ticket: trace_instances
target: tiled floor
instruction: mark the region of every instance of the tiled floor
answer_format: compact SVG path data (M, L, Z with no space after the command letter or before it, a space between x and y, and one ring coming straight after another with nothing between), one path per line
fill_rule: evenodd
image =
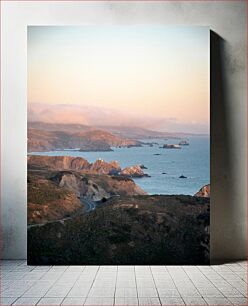
M247 305L247 263L242 261L231 264L207 266L27 266L25 261L2 261L1 268L1 305L108 305L196 305Z

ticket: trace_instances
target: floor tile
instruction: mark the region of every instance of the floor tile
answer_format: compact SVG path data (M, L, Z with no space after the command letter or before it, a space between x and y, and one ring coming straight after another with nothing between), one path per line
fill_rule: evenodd
M138 298L130 298L120 297L116 297L115 300L115 305L122 306L130 305L128 306L137 305L138 305Z
M12 305L10 304L14 303L17 298L12 298L8 297L4 298L6 297L1 297L0 300L0 305L3 306Z
M147 297L145 298L141 298L137 299L139 300L139 306L160 306L161 304L159 298Z
M51 286L50 284L44 285L38 283L38 284L35 285L28 290L22 295L25 297L43 297L47 292Z
M226 297L243 297L242 293L237 290L230 285L231 286L225 287L227 288L222 288L218 286L219 291Z
M158 297L158 293L155 287L150 288L142 287L138 287L138 297Z
M67 296L70 297L87 297L88 294L90 290L90 285L87 285L89 286L82 284L84 285L81 285L73 286L71 290L69 291Z
M201 297L201 294L197 291L198 290L194 288L188 289L179 289L178 287L179 294L183 297Z
M248 304L248 299L246 298L228 298L229 301L234 305L245 306L243 305L247 306Z
M143 287L147 287L150 288L155 286L155 284L152 278L150 279L140 278L136 278L136 280L137 286L145 288Z
M173 298L176 297L180 297L180 295L177 289L175 287L175 289L159 288L161 287L157 288L159 296L160 297L169 297Z
M207 304L204 299L200 297L201 298L197 297L183 297L183 299L186 305L199 306L207 305Z
M29 297L21 298L23 297L19 298L12 304L15 305L22 305L27 306L36 305L40 299L41 298L27 298Z
M110 306L114 304L114 298L87 298L84 305L90 306L94 305L101 306L107 305L105 306Z
M57 285L52 286L48 291L45 296L46 297L65 297L67 295L71 288L71 284L70 286L66 285L59 285L55 284Z
M115 288L113 287L109 287L105 288L92 288L89 293L88 297L97 297L101 298L106 297L110 297L108 298L114 297Z
M18 297L22 296L27 289L21 289L13 288L9 288L11 289L4 290L1 294L2 297L10 297L8 298L14 297L18 298Z
M85 298L65 298L62 303L61 305L74 305L83 306L85 302Z
M105 287L103 288L110 287L115 287L115 285L116 281L114 280L95 280L93 286L94 288L101 287Z
M46 306L50 305L49 306L53 305L57 306L61 304L63 300L63 298L42 298L37 305L42 305Z
M230 301L226 298L222 297L224 298L204 298L208 305L211 306L218 306L216 305L221 306L232 305Z
M137 297L137 291L136 287L132 288L128 288L124 287L125 288L119 287L121 288L116 288L115 295L115 297L123 297L130 298Z
M216 298L222 298L223 296L223 295L220 291L215 288L210 288L212 287L208 288L209 287L199 288L199 287L197 288L199 292L201 295L201 296L205 297Z
M85 268L85 266L69 266L66 271L67 272L79 272L77 271L82 272Z
M184 301L180 298L176 298L162 297L161 299L160 297L161 305L164 306L180 305L185 305Z
M130 287L128 288L132 287L131 288L136 286L136 284L135 280L129 280L123 279L119 280L119 278L116 283L116 287Z

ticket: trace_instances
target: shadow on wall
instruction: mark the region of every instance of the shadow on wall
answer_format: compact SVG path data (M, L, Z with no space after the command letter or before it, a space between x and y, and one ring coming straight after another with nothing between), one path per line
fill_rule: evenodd
M232 186L235 179L233 169L231 163L231 153L230 124L228 124L227 98L226 93L227 85L224 78L224 71L225 40L213 31L210 31L210 108L211 124L210 126L211 138L211 207L210 212L211 216L210 237L210 252L211 264L218 263L225 263L230 253L230 248L235 248L235 242L240 241L240 233L239 226L235 221L235 204L233 200L232 190ZM229 244L227 235L232 229L232 235L233 245Z

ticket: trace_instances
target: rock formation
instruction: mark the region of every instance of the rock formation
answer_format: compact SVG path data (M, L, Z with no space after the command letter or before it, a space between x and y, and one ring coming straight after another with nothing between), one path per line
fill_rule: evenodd
M205 197L209 198L210 196L210 184L208 184L204 186L194 195L200 197Z
M91 164L90 168L90 172L93 173L103 174L116 175L121 171L121 168L118 162L116 161L112 161L108 163L101 159L97 159L93 164Z
M68 171L65 172L61 171L51 178L54 181L61 187L73 192L78 196L89 199L95 201L100 201L111 197L115 195L143 195L147 193L134 183L133 180L127 178L104 175L82 174L77 173Z
M144 173L140 166L138 165L134 165L136 166L127 167L123 169L120 173L121 176L124 176L134 178L139 178L147 176L148 178L148 175Z
M181 146L180 145L172 144L165 144L160 148L167 149L181 149Z

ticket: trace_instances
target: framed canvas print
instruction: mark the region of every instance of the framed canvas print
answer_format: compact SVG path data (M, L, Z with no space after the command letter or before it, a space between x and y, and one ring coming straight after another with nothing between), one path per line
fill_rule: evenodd
M209 28L199 26L121 25L83 26L28 26L28 118L27 127L28 139L27 172L28 195L27 202L28 224L28 264L119 265L209 264L210 199L210 97Z

